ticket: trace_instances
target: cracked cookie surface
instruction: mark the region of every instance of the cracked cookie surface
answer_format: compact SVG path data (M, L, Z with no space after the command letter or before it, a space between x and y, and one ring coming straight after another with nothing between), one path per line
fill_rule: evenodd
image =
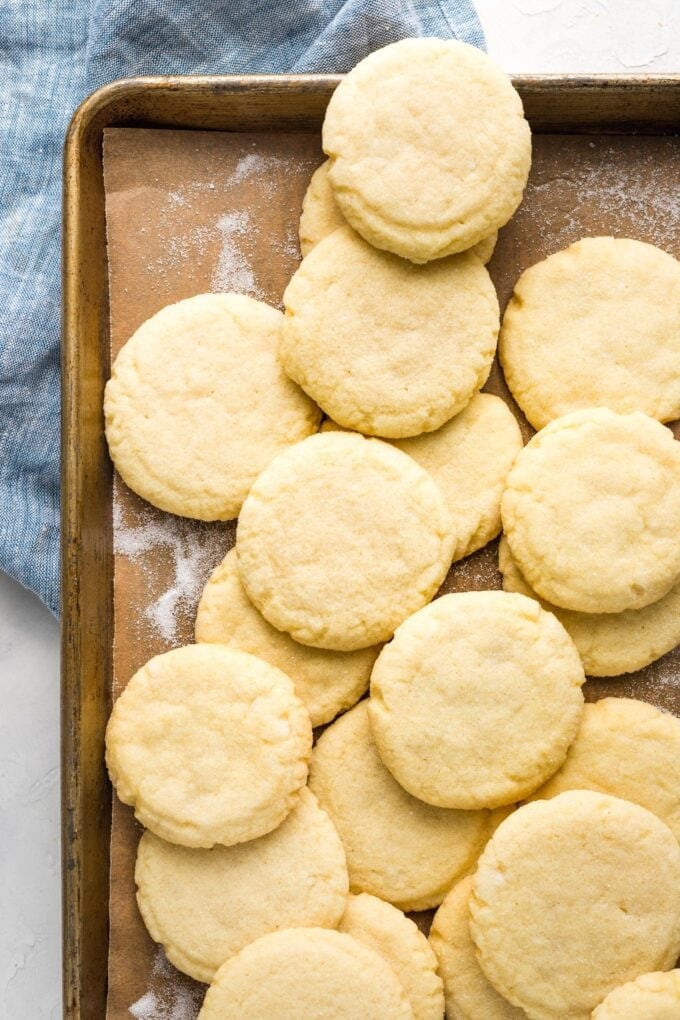
M642 975L633 982L629 982L611 992L592 1014L592 1020L641 1020L646 1017L650 1020L677 1020L680 1015L680 969L667 972L656 972Z
M244 1020L250 1018L293 1020L304 1018L332 1018L336 1020L413 1020L413 1014L395 973L378 953L345 933L309 928L278 931L255 941L220 969L206 997L198 1020Z
M555 617L528 598L501 591L454 593L439 598L407 620L381 652L372 672L368 713L377 749L386 767L411 794L435 806L463 809L495 808L515 802L539 787L563 762L578 727L583 708L584 672L575 646Z
M371 670L379 651L375 646L351 652L338 652L310 647L296 642L286 633L271 626L247 597L238 573L236 552L233 548L211 574L199 602L195 629L197 642L215 642L229 645L258 656L284 672L292 679L297 695L308 710L313 727L330 722L339 712L354 705L367 689Z
M419 263L468 249L508 221L521 201L531 161L531 139L520 98L507 75L475 47L452 40L420 38L398 41L371 54L346 75L331 97L322 128L322 147L331 160L329 178L342 215L372 244Z
M336 927L345 909L348 885L345 855L335 828L310 791L304 788L294 809L277 829L261 838L231 847L217 846L210 850L186 848L169 843L146 831L139 843L135 876L138 906L151 937L162 944L172 964L198 981L209 982L220 965L254 939L280 928L303 926Z
M346 225L346 221L337 204L328 177L330 161L326 159L313 174L303 200L299 229L299 236L301 252L304 257L325 237L341 226ZM489 262L493 254L499 234L495 231L471 247L471 251L485 264Z
M316 431L321 416L315 405L282 371L277 354L283 316L278 310L242 294L202 294L165 307L141 325L117 355L105 393L104 407L106 435L112 460L127 486L150 503L173 514L205 520L235 519L253 480L280 451Z
M106 763L119 799L133 806L138 820L160 837L188 847L210 847L217 843L228 845L253 839L276 828L294 806L305 783L312 742L311 722L288 676L262 660L230 647L204 644L178 648L152 658L133 676L115 704L106 730Z
M397 783L380 759L371 734L367 713L367 702L363 701L337 720L322 734L314 748L310 770L310 787L335 823L346 850L351 889L355 892L368 892L405 910L424 910L439 904L452 884L472 867L491 831L494 817L487 811L458 811L433 807L413 797Z
M655 246L628 238L592 237L578 241L526 270L517 282L503 318L498 350L506 379L514 397L535 429L560 416L585 407L606 406L619 413L641 411L663 422L680 418L680 261Z
M646 702L620 697L612 697L585 705L579 729L562 766L530 799L546 799L568 790L587 789L625 799L644 807L663 820L680 840L680 719Z
M487 270L476 256L465 253L421 267L372 247L348 227L341 227L318 244L297 269L284 293L285 315L281 336L280 355L284 370L340 425L366 433L392 439L433 431L462 410L487 379L497 344L499 317L497 295Z
M539 601L546 610L556 615L575 643L588 676L616 676L644 668L674 648L680 641L680 583L676 585L661 599L640 609L631 609L616 613L585 613L564 609L540 598L528 583L512 558L506 537L502 536L499 545L499 569L502 575L504 590L521 594Z
M363 893L349 896L346 910L339 924L339 930L347 933L383 956L398 977L409 1001L415 1020L443 1020L444 1004L442 981L437 972L437 960L425 937L412 920L408 918L397 908L372 895Z
M612 989L644 972L672 967L680 950L680 847L671 830L651 812L624 800L579 789L521 807L500 825L482 853L473 881L470 905L472 934L483 971L500 993L534 1020L589 1020L592 1011Z
M680 578L680 445L666 427L639 412L621 415L602 407L570 413L556 420L537 433L517 457L509 474L501 505L501 515L512 558L532 588L543 598L563 608L590 613L613 613L645 607L665 596Z
M386 443L354 434L337 432L312 436L277 458L255 482L245 502L239 519L236 544L240 576L247 594L269 622L305 645L350 652L388 639L406 617L431 599L447 573L455 545L454 525L441 494L432 478L412 459Z

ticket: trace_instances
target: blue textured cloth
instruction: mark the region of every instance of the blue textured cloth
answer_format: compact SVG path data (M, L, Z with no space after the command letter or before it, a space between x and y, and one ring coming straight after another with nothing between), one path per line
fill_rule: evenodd
M31 589L56 613L59 603L59 370L61 155L64 134L71 115L83 97L100 85L122 76L177 73L344 72L373 49L407 36L453 37L483 47L483 33L469 0L0 0L0 567Z

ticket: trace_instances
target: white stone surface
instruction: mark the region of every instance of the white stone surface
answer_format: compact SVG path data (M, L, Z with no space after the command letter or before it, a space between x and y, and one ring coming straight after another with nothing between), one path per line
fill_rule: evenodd
M639 73L680 72L680 4L675 0L474 0L486 34L488 51L510 73Z
M0 1017L7 1020L51 1020L60 1016L60 902L58 772L59 726L58 626L48 612L29 594L0 573ZM680 2L676 0L476 0L487 37L489 51L508 71L517 73L576 72L680 72Z
M0 1017L10 1020L41 1020L61 1017L60 927L59 768L59 625L37 599L0 572Z

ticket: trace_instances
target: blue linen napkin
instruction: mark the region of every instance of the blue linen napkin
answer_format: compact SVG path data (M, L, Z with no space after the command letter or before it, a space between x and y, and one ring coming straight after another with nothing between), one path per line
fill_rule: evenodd
M452 37L484 48L484 35L470 0L0 0L0 567L39 595L55 614L59 611L59 398L61 157L64 134L71 115L83 97L104 83L123 76L163 74L279 72L344 72L373 49L407 36Z

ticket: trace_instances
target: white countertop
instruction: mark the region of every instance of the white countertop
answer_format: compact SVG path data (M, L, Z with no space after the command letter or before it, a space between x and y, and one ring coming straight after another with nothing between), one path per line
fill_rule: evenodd
M0 1017L10 1020L42 1020L61 1017L59 810L59 705L58 624L37 600L0 572L0 872ZM491 54L511 73L560 72L680 72L680 4L673 0L476 0Z

